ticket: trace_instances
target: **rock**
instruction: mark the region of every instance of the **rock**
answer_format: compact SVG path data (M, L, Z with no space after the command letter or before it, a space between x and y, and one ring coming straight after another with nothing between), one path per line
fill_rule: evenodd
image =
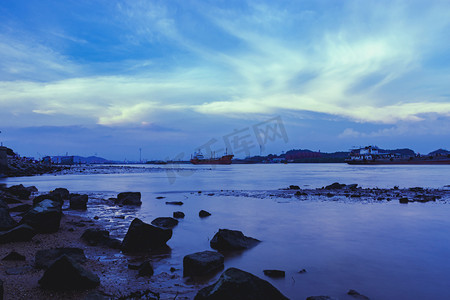
M339 299L328 296L309 296L311 297L307 297L306 300L337 300Z
M407 204L409 201L407 197L403 197L399 199L399 203L403 204Z
M151 277L154 273L153 267L149 261L146 261L139 266L138 273L139 276L147 277Z
M25 188L31 193L37 193L38 191L38 189L34 186L30 186Z
M6 256L1 260L6 261L25 261L26 257L25 256L20 254L15 251L12 251Z
M173 217L176 218L184 218L185 216L186 215L182 212L178 211L177 212L173 212Z
M288 299L272 285L268 282L249 273L235 268L229 268L222 274L217 282L200 290L195 297L194 300L213 299L222 299L245 300L253 299L264 300Z
M32 206L29 204L21 204L10 208L9 211L12 212L26 212L31 209Z
M69 195L70 195L69 191L65 188L57 188L51 192L49 193L52 194L59 194L59 195L63 200L65 199L69 199Z
M23 266L22 266L10 268L6 269L5 273L8 275L22 275L27 273L31 273L29 272L34 270L33 269L31 266L27 265Z
M17 222L10 216L9 211L7 208L0 208L0 231L8 230L12 228L17 225Z
M110 295L103 293L105 292L98 291L94 291L90 293L83 299L86 300L109 300L114 298Z
M242 232L240 231L224 229L220 229L214 236L210 242L210 246L214 249L221 251L222 250L235 250L248 249L257 245L260 241L256 239L249 237L244 236Z
M184 203L180 201L170 201L168 202L164 202L168 205L183 205Z
M300 187L296 185L290 185L289 188L291 190L300 190Z
M3 300L4 296L4 291L3 282L4 281L0 280L0 300Z
M123 240L122 245L122 252L136 252L157 249L165 246L167 241L172 237L172 230L155 226L145 223L137 218L135 218L132 222Z
M284 278L285 276L285 271L279 270L263 270L263 272L266 276L274 278Z
M20 199L16 196L6 192L2 191L0 191L0 198L4 203L9 204L13 204L22 203Z
M83 263L87 261L87 259L84 253L83 249L77 248L73 248L67 247L69 248L64 248L46 249L37 251L35 257L35 267L39 269L46 269L50 267L54 262L62 256L65 255L69 257L73 260L78 263Z
M115 249L119 249L121 244L119 240L111 238L110 233L106 230L90 228L90 229L85 230L81 237L81 239L85 241L88 245L93 246L104 246Z
M13 228L8 231L1 233L0 234L0 244L12 242L18 242L29 241L34 237L36 233L34 229L30 226L25 224L23 224Z
M23 217L21 221L22 224L27 224L34 228L37 232L42 233L52 233L58 231L60 226L60 222L62 214L60 203L47 199L38 203L31 208Z
M141 265L138 265L128 264L128 269L135 270L139 270L139 269Z
M334 183L325 187L325 189L329 190L340 189L344 188L347 185L343 184L340 184L337 182Z
M0 209L3 208L7 210L9 210L9 207L7 203L1 199L0 200Z
M411 187L413 188L409 188L410 191L417 192L422 192L425 190L421 187Z
M123 193L119 193L117 197L117 202L118 204L127 205L134 205L139 206L142 204L141 199L141 193L139 192L121 192Z
M300 269L302 270L298 271L298 273L303 274L307 272L306 269Z
M29 190L21 184L19 185L15 185L10 187L6 189L7 192L20 198L20 199L27 200L28 200L31 194L31 191Z
M357 189L358 184L350 184L345 187L353 191Z
M78 263L66 255L63 255L54 262L45 272L42 278L39 280L39 284L44 288L55 290L82 290L92 288L94 288L100 284L100 280L98 276L80 266Z
M70 205L70 209L81 210L85 210L87 209L88 195L73 195L70 199L69 201Z
M224 268L224 256L218 252L210 251L204 251L191 254L185 256L183 260L183 276L201 276L210 274L215 272Z
M294 195L297 196L307 196L308 194L306 192L296 191Z
M425 203L426 202L432 201L436 201L437 197L438 196L430 195L419 194L414 196L414 201Z
M152 224L159 227L166 228L170 228L170 229L174 227L178 224L178 220L175 219L170 217L159 217L155 219L150 223Z
M167 197L161 196L157 196L156 199L163 199Z
M356 299L363 300L369 300L370 298L359 293L355 290L351 289L346 293Z
M58 203L62 206L64 201L59 193L54 194L48 193L50 194L46 194L40 195L38 196L33 199L33 205L35 205L45 200L50 200L54 201Z
M199 213L199 217L204 218L212 215L211 214L211 213L208 212L204 210L201 210Z

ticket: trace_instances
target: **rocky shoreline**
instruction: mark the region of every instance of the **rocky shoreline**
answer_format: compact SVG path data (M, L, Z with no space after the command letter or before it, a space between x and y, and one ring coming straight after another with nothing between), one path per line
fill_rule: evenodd
M172 217L159 217L148 224L136 218L129 224L126 234L122 241L109 234L98 217L90 219L82 215L94 204L123 209L127 207L138 207L142 204L140 192L120 192L116 197L105 199L100 195L97 199L91 195L71 194L66 188L57 188L48 193L40 194L36 188L18 185L10 187L0 186L0 212L2 217L0 227L0 258L3 266L0 277L5 299L163 299L239 299L240 295L252 294L258 299L287 299L268 282L242 270L231 268L224 271L218 281L209 287L200 281L196 283L195 277L203 278L222 271L224 267L224 252L249 249L258 245L259 241L236 230L220 229L210 241L211 249L186 255L183 260L183 271L171 267L169 272L155 272L154 266L165 260L170 251L166 243L172 236L172 229L185 214L176 210ZM295 185L274 191L226 191L202 192L208 196L230 196L302 200L337 201L358 201L380 203L395 201L402 204L417 202L440 202L447 203L450 199L450 189L426 189L419 187L404 189L377 189L361 188L356 185L334 184L317 189L303 189ZM263 270L267 277L284 278L284 270ZM358 299L369 299L351 289L347 294ZM68 268L73 274L71 279L61 281ZM212 214L203 210L199 212L199 218L208 218ZM124 223L125 219L118 216L110 222ZM312 296L307 299L334 299L326 296ZM42 257L53 256L49 263L42 263ZM185 282L185 277L193 279Z

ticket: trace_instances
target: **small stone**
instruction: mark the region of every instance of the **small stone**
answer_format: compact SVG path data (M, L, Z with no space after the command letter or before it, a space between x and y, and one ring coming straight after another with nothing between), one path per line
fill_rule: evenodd
M184 203L180 201L169 201L164 203L168 204L166 205L183 205Z
M361 300L370 300L370 298L357 292L356 290L351 289L346 293L356 299Z
M147 262L142 263L139 268L138 271L138 275L140 276L147 277L151 277L154 273L153 267L149 261L145 261Z
M407 197L403 197L399 199L399 203L403 204L407 204L409 201Z
M25 261L26 257L20 254L15 251L12 251L6 256L1 260L6 261Z
M184 218L185 216L185 214L183 212L179 211L175 212L173 212L173 217L176 218Z
M274 278L284 278L285 276L285 271L279 270L265 270L263 271L266 276Z
M212 215L211 214L211 213L208 212L204 210L202 210L199 212L199 216L200 218L204 218Z

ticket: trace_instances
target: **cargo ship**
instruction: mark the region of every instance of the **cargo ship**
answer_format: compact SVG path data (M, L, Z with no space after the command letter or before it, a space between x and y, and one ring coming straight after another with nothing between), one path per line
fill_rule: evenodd
M205 158L203 154L199 151L195 153L194 154L190 160L191 163L196 165L203 164L213 164L228 165L232 163L232 159L235 155L224 154L226 155L216 158L214 156L214 151L211 158Z
M369 146L356 149L352 149L350 153L350 158L346 159L345 162L352 165L374 165L397 164L432 165L445 165L450 164L450 155L422 155L418 154L413 156L411 155L402 155L384 152L381 152L379 148L375 146Z

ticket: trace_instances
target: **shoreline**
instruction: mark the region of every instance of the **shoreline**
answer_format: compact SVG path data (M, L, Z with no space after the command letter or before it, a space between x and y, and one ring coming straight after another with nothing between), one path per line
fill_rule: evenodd
M26 261L16 262L2 262L1 278L4 282L5 299L23 299L32 296L41 299L47 298L60 299L83 299L93 293L99 294L107 299L111 298L115 299L128 296L138 292L149 291L159 294L160 299L192 299L200 288L205 287L205 282L195 282L184 278L180 269L168 271L167 257L170 257L170 253L147 253L147 255L124 255L119 250L98 246L89 246L79 238L87 228L105 229L105 228L125 226L136 211L134 208L128 208L115 205L108 197L108 193L89 194L88 211L68 210L67 202L63 207L63 216L61 220L61 227L56 233L36 235L31 241L26 242L3 244L0 248L0 258L4 257L9 253L14 250L26 257ZM450 190L444 189L425 189L420 187L405 189L394 188L390 189L366 188L360 188L354 185L346 185L335 183L325 187L313 189L303 189L294 185L277 190L255 191L205 191L189 192L189 194L211 197L231 196L276 199L280 202L287 198L293 201L326 201L335 202L386 203L392 201L403 203L422 202L450 203ZM37 283L44 271L34 269L34 256L37 250L56 247L74 247L83 249L88 261L82 266L100 276L101 286L96 289L84 291L58 292L41 289ZM150 258L154 264L156 270L155 275L149 278L136 276L136 271L128 269L128 264L138 264ZM102 210L106 213L99 218L92 218L92 213ZM19 213L10 213L16 221L20 220ZM22 204L32 204L32 200L25 200ZM10 208L21 204L12 204ZM8 272L17 274L9 276ZM187 192L178 192L182 194Z

